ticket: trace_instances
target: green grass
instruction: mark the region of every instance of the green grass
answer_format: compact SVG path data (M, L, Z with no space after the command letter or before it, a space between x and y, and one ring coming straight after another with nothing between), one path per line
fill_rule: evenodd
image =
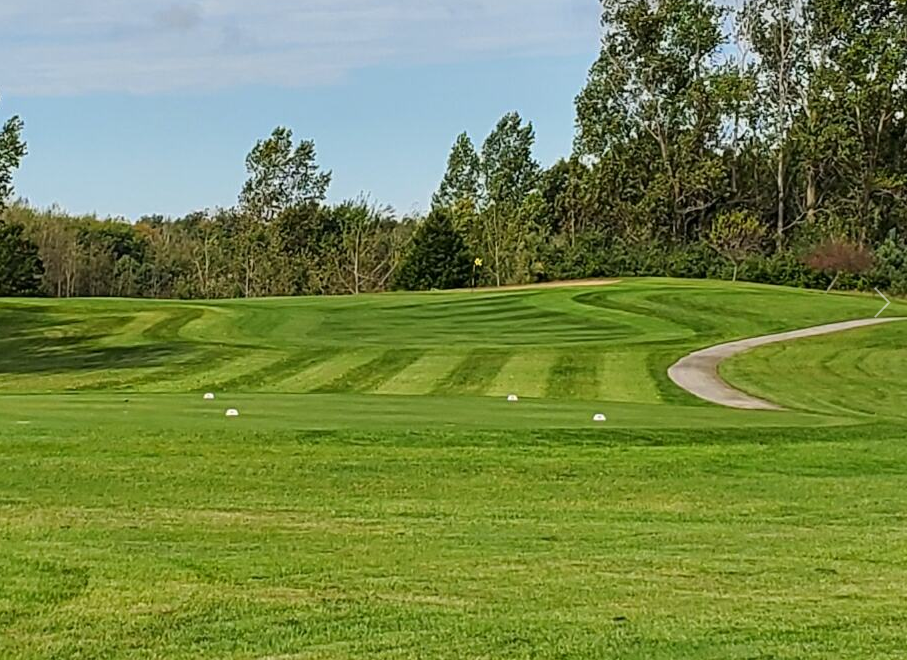
M904 586L907 582L907 376L907 322L758 349L724 364L723 375L741 388L789 407L788 412L738 412L707 405L676 389L666 378L667 366L689 351L722 341L872 315L882 306L874 298L705 282L635 280L608 287L507 292L471 292L211 303L108 301L0 301L0 658L636 658L905 658ZM223 409L236 406L243 416L228 421ZM605 425L591 422L597 411L609 415ZM206 390L218 392L215 403L201 400ZM897 304L889 314L907 315L907 305Z
M894 323L874 328L855 330L836 337L826 337L775 345L736 357L724 364L723 375L743 388L758 395L768 397L792 409L816 411L826 414L845 413L857 419L889 418L907 423L907 370L907 323Z

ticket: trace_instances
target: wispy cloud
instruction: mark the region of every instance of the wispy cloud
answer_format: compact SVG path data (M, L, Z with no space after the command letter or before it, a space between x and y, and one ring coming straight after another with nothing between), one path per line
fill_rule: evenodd
M202 20L202 14L200 6L195 3L186 3L184 4L172 4L156 12L154 17L158 24L164 29L180 31L188 31L199 26Z
M376 65L455 61L476 56L512 56L585 52L597 33L598 0L287 0L188 0L165 3L153 0L6 0L0 5L0 92L28 95L77 94L108 91L146 93L184 89L208 89L250 84L303 86L334 81L352 71Z

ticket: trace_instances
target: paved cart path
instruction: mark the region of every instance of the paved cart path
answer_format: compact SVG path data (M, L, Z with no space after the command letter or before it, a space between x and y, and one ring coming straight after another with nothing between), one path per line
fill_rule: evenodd
M697 351L681 359L669 369L668 375L675 384L694 395L709 402L732 408L751 410L783 410L780 406L747 394L730 386L719 376L718 369L721 362L736 355L761 346L798 339L824 335L897 321L907 320L903 318L879 318L848 321L731 342Z

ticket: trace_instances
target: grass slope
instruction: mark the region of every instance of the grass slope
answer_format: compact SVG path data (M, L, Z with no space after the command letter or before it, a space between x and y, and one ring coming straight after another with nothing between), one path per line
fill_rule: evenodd
M728 361L723 374L738 386L792 408L781 413L734 411L708 406L673 388L664 372L681 354L722 341L876 314L881 305L873 298L704 282L637 280L608 287L211 303L111 301L3 301L0 313L0 658L683 658L903 658L907 642L902 586L907 583L907 537L903 532L907 485L907 424L901 403L907 393L907 322L764 348ZM222 417L228 404L244 412L236 421ZM606 426L590 422L599 410L609 415ZM209 388L220 395L214 404L200 399ZM503 400L512 391L524 397L516 406Z
M644 280L599 288L365 296L358 298L235 301L220 303L145 302L113 300L5 302L0 309L0 374L0 392L118 391L168 393L213 389L233 393L275 392L284 393L343 392L398 394L500 395L506 388L554 399L600 400L656 403L679 398L665 383L664 373L670 361L698 347L726 340L875 314L879 306L876 299L754 286Z

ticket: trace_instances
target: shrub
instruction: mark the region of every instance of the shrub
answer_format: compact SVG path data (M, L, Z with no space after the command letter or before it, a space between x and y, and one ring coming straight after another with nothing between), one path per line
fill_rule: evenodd
M806 256L805 262L813 269L834 276L826 291L829 291L835 287L842 274L861 275L867 272L873 267L874 259L872 252L867 247L839 239L827 239L814 248L811 253Z
M740 263L757 250L765 235L765 229L755 217L744 211L733 211L719 214L715 219L708 236L708 241L712 248L733 264L733 281L737 280Z

